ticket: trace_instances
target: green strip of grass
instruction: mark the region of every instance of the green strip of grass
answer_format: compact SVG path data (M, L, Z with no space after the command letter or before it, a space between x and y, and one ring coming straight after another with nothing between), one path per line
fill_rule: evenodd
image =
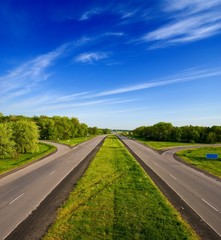
M212 174L217 175L215 176L221 177L221 147L207 147L203 148L186 150L181 151L176 153L177 155L187 162L199 168L207 171ZM208 153L213 153L218 154L219 159L206 159L206 154Z
M68 145L73 146L74 146L81 143L89 140L95 137L96 136L86 136L88 137L83 137L75 138L68 140L61 140L57 141L57 142Z
M38 152L32 153L28 153L19 155L17 158L6 158L4 159L0 158L0 174L7 172L15 168L20 167L23 165L27 164L40 158L47 155L52 152L56 149L54 146L43 143L39 143L39 148Z
M85 174L79 181L77 185L63 206L59 209L57 219L44 237L43 240L62 239L77 239L81 240L108 239L140 239L174 239L198 239L189 226L181 218L165 197L158 191L156 187L140 166L123 145L115 136L109 136L105 141L101 149L91 163Z
M168 148L174 147L185 146L193 146L198 144L185 143L175 142L164 142L152 141L148 141L140 139L137 139L137 140L150 147L157 150L162 150Z

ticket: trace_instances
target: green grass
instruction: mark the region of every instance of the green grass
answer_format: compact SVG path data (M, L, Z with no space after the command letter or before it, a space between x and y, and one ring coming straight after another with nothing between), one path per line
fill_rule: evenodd
M137 140L154 149L158 150L162 150L168 148L174 147L185 146L191 146L196 145L198 144L187 143L173 142L169 142L147 141L141 139L137 139Z
M45 156L52 152L56 149L55 147L47 144L41 143L39 143L39 151L35 153L28 153L19 155L18 157L14 159L12 158L6 158L4 159L0 158L0 174L7 172L13 169L21 166L36 160L40 158L41 157Z
M57 142L68 145L73 146L74 146L81 143L89 140L95 137L96 136L86 136L88 137L83 137L75 138L68 140L61 140L57 141Z
M185 150L175 153L184 160L189 163L199 168L207 171L212 174L217 175L215 176L221 177L221 147L206 147L202 148L196 149ZM206 154L208 153L214 153L218 154L219 159L206 159Z
M105 141L101 149L91 163L85 174L79 181L67 200L59 210L56 220L43 239L46 240L62 239L67 240L76 239L80 240L109 239L134 239L149 239L153 240L170 239L198 239L189 226L181 218L165 197L158 191L156 187L140 166L115 136L109 136Z

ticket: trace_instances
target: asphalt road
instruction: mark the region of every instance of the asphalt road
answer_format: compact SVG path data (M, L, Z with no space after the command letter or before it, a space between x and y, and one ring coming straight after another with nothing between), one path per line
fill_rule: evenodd
M101 142L105 136L99 136L91 140L77 146L72 149L66 146L58 144L53 144L58 147L58 151L54 154L40 161L0 179L0 239L6 238L21 222L27 218L27 217L46 197L73 169Z
M177 148L166 151L161 155L155 151L135 141L122 137L122 141L137 155L141 158L143 162L147 165L168 185L200 216L220 237L221 235L221 182L214 179L174 159L173 154L177 151L188 147L181 148Z

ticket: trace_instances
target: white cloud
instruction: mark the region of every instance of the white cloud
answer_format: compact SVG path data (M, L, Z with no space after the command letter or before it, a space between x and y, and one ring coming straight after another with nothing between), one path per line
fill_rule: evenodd
M132 17L133 16L137 13L137 10L133 10L135 11L123 11L122 14L121 18L123 19Z
M211 8L218 6L221 4L221 0L211 0L207 1L201 0L178 0L180 1L174 0L167 0L165 5L164 8L165 11L176 11L185 10L186 12L186 14L197 12L210 9Z
M104 59L108 58L108 54L104 52L91 52L87 53L83 53L79 55L75 58L75 61L85 63L90 63L97 62Z
M79 20L82 21L83 21L87 20L96 15L97 15L101 14L102 10L98 8L93 8L95 9L92 9L88 11L87 11L84 13L82 15Z
M206 15L199 16L195 16L176 22L174 22L160 28L145 35L143 38L144 41L160 41L164 40L169 42L172 41L180 42L184 42L186 38L187 41L199 39L206 37L211 36L219 30L221 30L221 15L205 14Z
M100 105L113 105L118 104L132 102L136 100L134 99L120 99L117 98L113 99L103 99L97 100L85 101L73 103L57 103L47 104L43 104L37 108L34 109L34 112L38 112L41 113L45 111L49 111L65 109L71 109L80 107L84 107ZM30 113L33 109L29 111Z
M76 99L78 99L83 96L83 97L89 93L90 92L80 92L82 93L77 93L65 96L64 96L57 98L56 102L57 101L63 102L70 101Z
M166 80L159 81L141 84L134 85L122 88L119 88L111 90L101 92L91 96L90 95L87 97L100 97L113 95L131 92L141 90L157 87L165 86L185 82L196 80L214 76L221 76L221 70L217 69L206 69L204 70L197 70L189 71L185 72L173 77L169 78Z
M0 77L0 81L1 97L10 98L21 96L26 94L33 90L41 82L46 80L51 75L45 70L54 63L54 61L60 57L66 52L68 48L68 44L65 44L51 52L40 56L25 63L19 66L5 75Z
M142 37L142 41L155 43L155 45L149 48L153 48L164 47L173 44L195 41L198 40L213 36L221 32L221 17L220 13L217 9L219 4L221 8L221 0L202 1L200 0L184 0L178 1L172 0L174 1L167 1L168 4L165 6L163 10L169 13L170 23L150 32L149 32Z
M108 36L120 36L118 37L123 36L124 36L124 33L122 32L106 32L105 35Z

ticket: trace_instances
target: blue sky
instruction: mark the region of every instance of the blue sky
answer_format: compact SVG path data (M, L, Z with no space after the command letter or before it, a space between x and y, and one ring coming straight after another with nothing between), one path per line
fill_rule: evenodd
M221 125L221 99L220 95L221 79L221 0L152 0L111 1L43 0L0 0L0 112L6 115L13 114L21 114L29 116L38 115L49 115L73 116L90 126L97 126L103 128L132 129L142 125L151 125L161 121L171 122L174 126L189 125L201 125L206 126Z

